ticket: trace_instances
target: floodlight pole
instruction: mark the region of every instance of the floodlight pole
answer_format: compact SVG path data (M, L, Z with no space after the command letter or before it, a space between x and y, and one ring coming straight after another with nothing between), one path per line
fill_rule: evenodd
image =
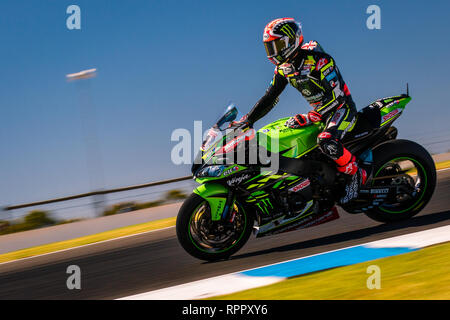
M84 129L84 135L86 151L86 161L87 165L91 191L100 191L104 186L104 180L101 156L95 124L95 109L91 99L91 92L90 81L79 81L96 77L97 73L97 69L93 68L75 73L67 74L66 79L70 82L75 81L77 85L80 102L80 110L82 125ZM96 215L102 215L103 211L103 205L105 198L105 194L97 194L93 196L93 205Z

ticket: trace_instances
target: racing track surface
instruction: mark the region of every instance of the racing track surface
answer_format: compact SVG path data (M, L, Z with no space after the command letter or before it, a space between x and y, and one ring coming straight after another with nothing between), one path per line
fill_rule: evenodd
M341 218L329 223L307 229L259 239L251 238L244 248L229 260L213 263L206 263L193 258L183 251L176 240L174 228L129 237L33 258L4 264L0 264L0 299L113 299L224 274L327 251L450 224L450 170L438 171L438 185L432 200L422 213L408 221L387 225L378 223L361 214L351 215L340 211ZM81 290L68 290L66 286L67 277L66 270L68 266L75 264L81 268Z

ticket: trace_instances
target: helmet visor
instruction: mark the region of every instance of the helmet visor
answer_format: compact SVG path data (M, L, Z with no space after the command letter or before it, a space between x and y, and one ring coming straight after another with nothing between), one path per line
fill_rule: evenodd
M271 58L280 55L280 54L283 50L287 48L288 44L288 43L285 39L281 38L273 40L272 41L264 42L264 44L268 58Z

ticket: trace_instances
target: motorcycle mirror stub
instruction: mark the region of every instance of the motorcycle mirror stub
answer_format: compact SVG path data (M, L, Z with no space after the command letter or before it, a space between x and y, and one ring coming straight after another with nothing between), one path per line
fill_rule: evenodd
M224 113L221 118L217 121L216 125L219 127L228 122L234 121L236 118L238 114L238 110L234 104L230 104L226 109Z

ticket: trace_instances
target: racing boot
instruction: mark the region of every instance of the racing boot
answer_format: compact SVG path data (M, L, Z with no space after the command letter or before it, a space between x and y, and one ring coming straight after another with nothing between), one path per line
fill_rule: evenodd
M367 171L361 168L357 168L356 173L352 175L350 182L346 185L345 190L345 194L340 200L340 204L345 204L354 199L357 198L361 187L365 185L368 179L367 178Z
M359 193L360 187L366 183L368 176L366 170L358 166L358 164L354 155L352 155L350 151L344 147L343 150L342 156L334 160L337 166L337 171L338 171L350 176L350 180L347 184L345 188L345 194L340 200L340 204L345 204L357 197Z

